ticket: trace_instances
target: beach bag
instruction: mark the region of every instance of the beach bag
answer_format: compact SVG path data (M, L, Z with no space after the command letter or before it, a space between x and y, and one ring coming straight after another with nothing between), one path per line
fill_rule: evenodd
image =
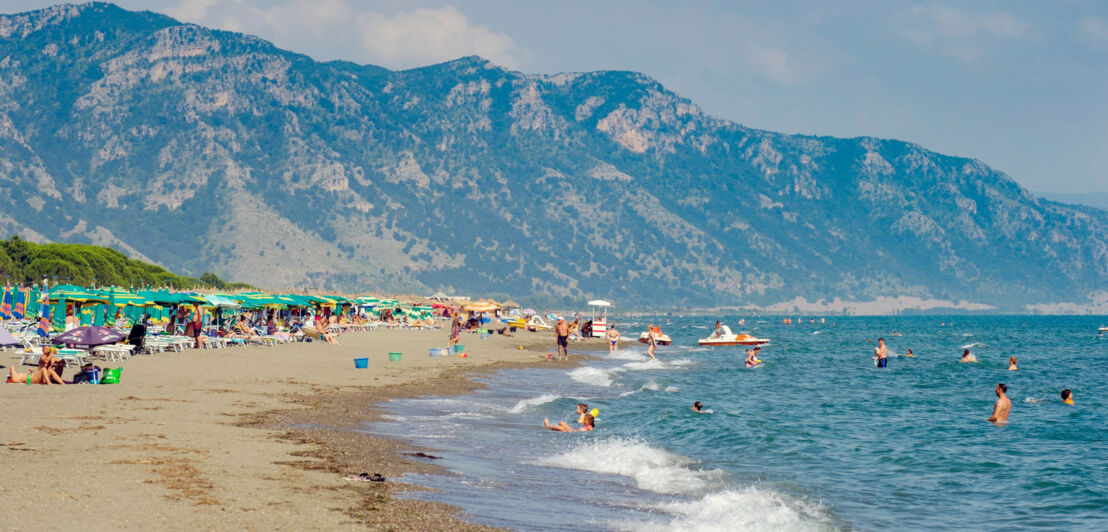
M103 377L100 381L101 384L115 384L120 382L120 377L122 368L117 368L115 369L105 368Z

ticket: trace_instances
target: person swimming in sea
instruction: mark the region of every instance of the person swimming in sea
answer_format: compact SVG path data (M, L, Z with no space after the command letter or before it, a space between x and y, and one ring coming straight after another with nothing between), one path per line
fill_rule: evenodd
M907 349L905 356L908 357L913 357L915 356L912 350L913 349Z
M578 403L577 406L576 413L578 417L577 422L579 424L584 424L584 418L588 413L588 405L585 403Z
M964 350L960 362L965 363L969 363L978 362L975 356L971 353L968 348Z
M695 401L692 406L692 410L695 412L702 413L703 411L702 406L703 406L701 402L699 401Z
M1018 369L1017 363L1018 361L1017 357L1013 356L1011 356L1009 360L1009 365L1008 370L1011 371L1017 371Z
M1009 399L1006 395L1007 387L1005 383L998 383L994 390L997 397L993 412L988 421L997 424L1003 424L1007 422L1011 407L1011 403Z
M1064 403L1068 405L1075 405L1074 401L1072 391L1068 388L1061 391L1061 397Z
M760 347L755 347L752 352L750 349L746 350L747 356L745 360L745 366L748 368L754 367L762 362L757 356L760 351Z
M567 432L582 432L594 430L595 426L594 417L590 414L585 414L583 417L583 426L581 428L575 429L569 426L565 421L561 421L558 425L550 425L548 418L544 418L544 427L552 431Z

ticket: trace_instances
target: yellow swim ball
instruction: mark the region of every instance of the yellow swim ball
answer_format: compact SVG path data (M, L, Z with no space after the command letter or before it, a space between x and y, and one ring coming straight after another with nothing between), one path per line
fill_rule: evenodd
M599 410L595 408L590 411L590 413L595 419L599 414Z

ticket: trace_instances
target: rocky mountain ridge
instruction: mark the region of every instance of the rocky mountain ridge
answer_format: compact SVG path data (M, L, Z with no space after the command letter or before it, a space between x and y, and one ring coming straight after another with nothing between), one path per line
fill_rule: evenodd
M396 291L438 290L510 294L548 303L606 296L631 306L766 306L791 300L875 300L884 296L971 303L1007 311L1048 302L1081 302L1108 288L1108 211L1043 201L980 161L940 155L906 142L869 138L846 139L778 134L716 119L641 73L611 72L533 75L506 70L475 56L403 72L342 62L317 62L249 36L184 24L164 16L95 2L0 17L0 231L35 239L105 244L192 275L206 270L261 286Z

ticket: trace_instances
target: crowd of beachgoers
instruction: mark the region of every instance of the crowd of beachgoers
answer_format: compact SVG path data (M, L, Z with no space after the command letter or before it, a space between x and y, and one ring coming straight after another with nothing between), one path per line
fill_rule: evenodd
M21 364L37 365L37 369L27 373L9 367L8 382L42 384L97 382L101 372L93 360L120 361L133 355L192 349L212 349L250 345L270 346L292 342L321 342L338 345L341 334L383 328L439 329L438 320L453 320L450 343L454 344L462 330L482 330L492 316L519 314L519 310L491 301L456 300L448 298L412 298L406 301L384 297L366 296L353 298L336 295L270 294L255 292L208 294L147 290L133 291L116 288L90 288L74 286L59 286L46 289L38 287L6 287L0 300L0 346L22 351ZM62 379L64 370L78 368L69 382Z

